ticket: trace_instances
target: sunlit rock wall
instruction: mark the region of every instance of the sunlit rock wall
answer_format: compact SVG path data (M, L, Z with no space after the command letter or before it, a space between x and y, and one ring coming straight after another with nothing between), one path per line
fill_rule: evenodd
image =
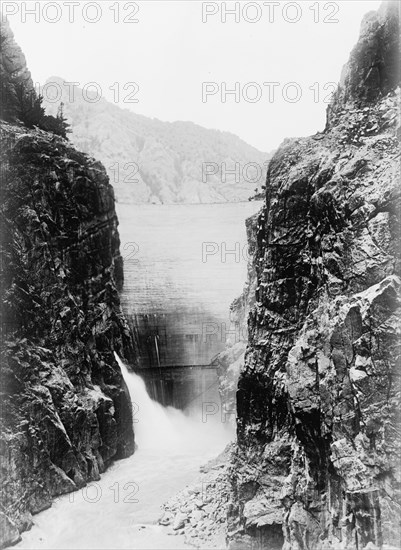
M249 343L237 393L238 445L232 472L232 500L229 512L230 547L305 550L381 548L383 543L399 546L400 481L399 476L400 438L399 329L399 234L399 73L395 63L399 58L399 27L398 2L391 2L364 18L360 39L345 68L324 132L307 138L285 140L273 158L268 171L265 206L259 218L254 264L257 276L256 302L249 316Z

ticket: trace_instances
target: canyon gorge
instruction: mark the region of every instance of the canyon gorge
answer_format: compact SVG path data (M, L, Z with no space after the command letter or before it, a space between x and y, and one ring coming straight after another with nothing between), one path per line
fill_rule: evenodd
M126 112L103 99L95 105L79 100L68 106L62 79L51 78L63 89L64 113L74 132L65 140L55 104L45 102L46 112L33 122L38 98L26 61L6 20L1 25L1 266L1 446L0 547L64 549L69 548L227 548L231 550L396 550L401 540L399 343L400 339L400 83L399 2L392 0L367 13L326 115L326 127L312 136L286 139L273 154L260 152L233 135L186 123L167 123ZM255 163L267 169L262 195L248 201L256 185L231 180L220 186L218 176L206 186L198 172L205 161ZM112 165L117 162L145 164L138 183L115 181Z
M54 496L74 490L99 477L113 459L130 455L135 450L129 397L113 354L114 349L128 360L135 355L130 335L122 312L117 288L122 285L123 275L113 191L103 167L54 134L16 124L19 106L15 92L21 84L27 97L32 93L32 82L22 53L14 41L10 28L2 23L1 37L2 47L1 69L2 81L8 84L2 99L10 108L6 120L1 123L2 179L1 255L2 259L2 380L2 455L1 531L4 543L12 543L19 539L19 532L32 526L32 515L50 506Z
M360 37L341 76L339 87L327 112L325 131L309 137L284 141L268 166L266 201L256 223L253 261L256 283L255 304L248 317L249 343L237 386L237 446L232 464L229 521L230 548L308 549L351 548L382 548L384 543L398 548L400 537L398 525L400 507L399 462L400 451L399 424L399 206L399 4L385 2L378 12L368 12L362 23Z

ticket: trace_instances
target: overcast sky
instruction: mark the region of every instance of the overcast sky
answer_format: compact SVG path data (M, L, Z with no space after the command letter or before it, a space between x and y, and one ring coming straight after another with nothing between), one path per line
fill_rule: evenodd
M230 131L264 152L276 148L285 137L308 135L324 128L326 102L334 84L339 80L341 69L357 39L363 14L378 8L380 1L366 0L331 2L321 1L275 2L200 2L194 0L137 2L138 11L134 2L116 1L87 2L83 0L76 6L61 0L57 2L43 1L37 4L37 16L23 12L34 8L35 2L3 2L16 38L25 53L34 81L42 83L54 75L84 86L96 81L106 98L138 113L168 121L181 120L192 121L206 127ZM224 95L224 87L238 93ZM227 13L238 4L236 15ZM202 96L206 82L209 94ZM139 100L139 103L127 103L126 99Z

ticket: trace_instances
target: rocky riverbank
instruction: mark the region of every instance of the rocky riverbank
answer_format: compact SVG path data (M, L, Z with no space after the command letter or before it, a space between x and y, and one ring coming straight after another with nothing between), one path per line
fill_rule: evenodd
M220 455L200 468L201 475L196 483L188 486L163 505L164 511L159 521L159 525L168 526L168 533L173 536L183 536L185 543L196 548L208 549L219 548L226 548L227 526L227 514L230 489L229 477L230 464L233 447L231 443Z

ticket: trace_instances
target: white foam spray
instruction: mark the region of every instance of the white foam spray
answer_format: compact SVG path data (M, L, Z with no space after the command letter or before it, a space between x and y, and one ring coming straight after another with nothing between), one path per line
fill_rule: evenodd
M207 447L228 443L233 437L232 427L221 419L220 414L213 417L202 418L201 410L188 416L179 410L172 407L165 407L150 398L145 383L141 377L135 373L128 371L127 367L115 352L116 359L120 367L129 392L133 411L133 424L136 440L139 450L150 449L155 449L174 452L190 452Z

